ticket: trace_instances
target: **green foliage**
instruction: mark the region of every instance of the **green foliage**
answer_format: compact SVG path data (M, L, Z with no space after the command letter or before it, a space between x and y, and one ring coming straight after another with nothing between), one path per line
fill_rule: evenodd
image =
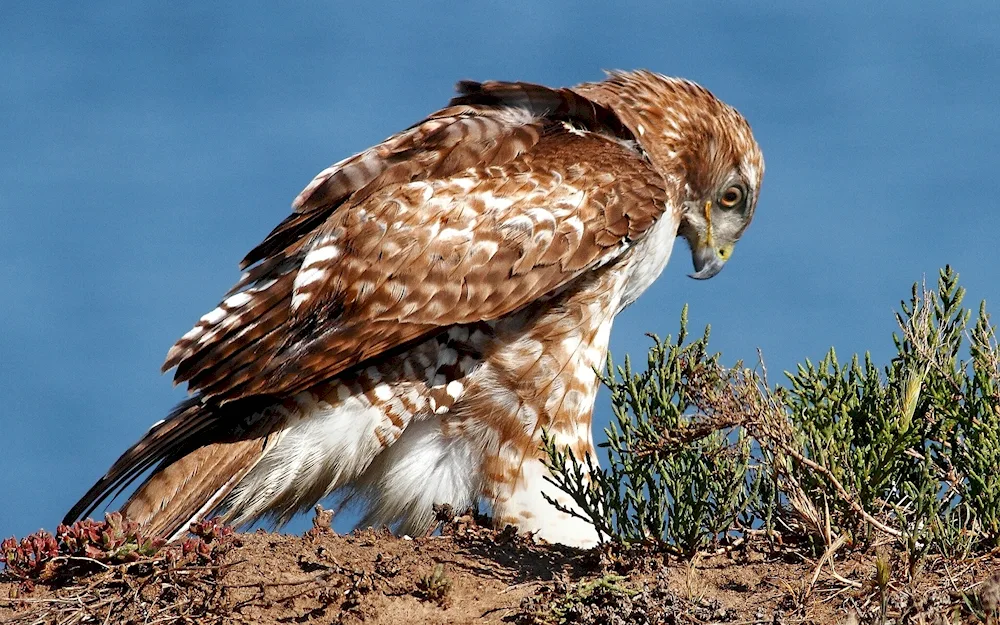
M432 573L423 576L417 581L415 594L419 598L436 603L442 607L446 607L448 603L448 594L451 589L451 582L445 572L443 564L437 564Z
M972 312L962 307L964 295L956 273L948 266L941 272L935 291L917 284L897 315L901 333L894 337L897 353L887 366L878 368L868 353L842 364L832 350L817 364L807 361L788 376L788 386L771 389L754 371L721 367L718 355L707 352L708 333L686 345L686 308L677 342L655 340L644 372L634 372L629 360L615 369L610 360L603 381L611 390L615 419L607 431L608 468L598 468L592 458L577 459L546 441L552 482L570 495L579 508L564 510L591 521L604 536L625 542L652 541L689 555L731 532L763 527L830 546L838 535L855 544L873 543L878 534L891 534L908 550L911 570L927 552L964 555L1000 547L1000 349L984 304L970 327Z
M961 484L962 501L969 509L971 518L980 525L982 536L994 546L1000 546L1000 449L1000 348L997 343L995 328L991 325L984 304L980 308L976 324L970 335L971 374L963 378L954 429L948 432L947 442L957 482Z
M957 275L948 267L941 272L936 292L914 286L909 302L903 302L897 320L903 334L894 337L898 355L880 372L866 353L863 367L855 356L850 365L841 366L832 351L816 368L808 362L789 377L791 384L784 398L804 456L826 467L871 516L895 520L909 549L936 549L950 551L997 546L1000 497L1000 424L997 417L997 345L984 304L969 336L971 359L962 361L961 354L971 312L963 308L964 289L957 286ZM842 498L827 496L831 480L793 461L793 470L807 496L814 501L826 500L834 527L856 534L873 530Z
M591 457L580 462L546 438L550 467L556 467L551 480L575 500L582 512L549 501L567 512L591 521L603 536L613 536L629 542L652 540L661 542L684 554L691 554L718 539L745 513L754 494L750 479L750 441L743 428L729 433L719 420L725 416L718 410L730 388L732 373L718 365L719 356L707 354L708 328L702 337L686 345L686 308L677 341L654 339L645 371L636 373L627 357L624 366L615 368L610 358L602 381L611 391L615 420L606 431L609 466L606 470L596 468Z
M529 614L528 618L523 618L518 622L526 622L535 625L560 625L583 622L588 615L588 608L596 606L612 606L619 614L621 605L628 597L635 596L639 592L624 584L628 578L615 574L607 574L590 580L586 580L572 584L558 584L558 589L553 591L550 601L534 608Z

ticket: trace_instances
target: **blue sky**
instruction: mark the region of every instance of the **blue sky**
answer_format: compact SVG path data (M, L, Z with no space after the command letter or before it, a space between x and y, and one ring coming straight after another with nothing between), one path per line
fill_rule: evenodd
M691 260L682 243L661 279L616 321L611 349L644 359L648 332L672 333L685 302L695 331L711 322L714 346L727 362L755 360L760 347L773 378L806 358L819 359L832 344L842 356L868 349L880 363L892 354L893 311L914 280L933 277L946 262L957 268L973 302L1000 300L1000 264L997 260L1000 152L1000 10L994 2L930 3L848 1L825 7L800 2L572 3L512 0L502 3L172 3L159 8L137 3L6 3L0 23L0 536L53 528L66 510L126 447L185 395L157 372L167 349L238 278L237 261L287 213L291 200L318 170L415 122L448 101L456 79L508 79L567 85L600 78L602 69L646 68L699 81L748 117L766 158L767 171L755 219L725 271L707 283L690 280ZM597 426L606 424L610 411L604 395L597 406Z

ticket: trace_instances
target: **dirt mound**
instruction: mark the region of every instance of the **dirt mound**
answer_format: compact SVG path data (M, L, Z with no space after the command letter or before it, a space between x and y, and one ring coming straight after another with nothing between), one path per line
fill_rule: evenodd
M0 623L130 623L183 622L440 624L451 623L828 623L857 622L932 622L941 615L985 623L992 594L1000 593L1000 578L988 579L1000 566L998 556L963 562L929 562L907 582L894 581L907 576L901 554L880 555L892 571L883 593L878 587L874 556L853 553L823 567L793 550L744 544L683 562L658 552L600 549L587 552L535 543L512 532L487 531L472 524L449 526L445 535L410 539L370 530L343 536L316 529L300 537L267 533L237 534L184 553L167 551L150 558L112 566L83 558L67 559L36 583L12 580L0 584Z

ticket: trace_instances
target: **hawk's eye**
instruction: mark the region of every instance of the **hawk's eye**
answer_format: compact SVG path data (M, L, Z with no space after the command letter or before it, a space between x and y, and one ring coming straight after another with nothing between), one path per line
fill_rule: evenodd
M732 185L725 190L720 197L719 202L723 208L732 209L739 205L743 202L745 196L745 192L742 186L738 185Z

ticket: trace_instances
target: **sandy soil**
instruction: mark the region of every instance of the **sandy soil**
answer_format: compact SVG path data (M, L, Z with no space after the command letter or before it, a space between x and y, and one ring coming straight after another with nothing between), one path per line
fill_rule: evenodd
M343 536L319 530L300 537L265 533L238 534L214 546L210 555L158 558L107 568L86 562L69 563L44 583L0 582L0 623L373 623L377 624L544 623L814 623L879 622L880 613L890 622L931 623L942 614L969 622L984 622L982 603L989 601L990 575L1000 570L998 556L963 562L927 562L910 583L903 554L888 554L894 576L886 590L884 607L875 580L874 555L848 553L817 571L817 563L791 549L744 545L683 562L661 553L598 550L587 552L538 544L509 532L496 532L461 523L447 527L444 535L410 539L370 530ZM995 578L996 592L1000 595L1000 577Z

